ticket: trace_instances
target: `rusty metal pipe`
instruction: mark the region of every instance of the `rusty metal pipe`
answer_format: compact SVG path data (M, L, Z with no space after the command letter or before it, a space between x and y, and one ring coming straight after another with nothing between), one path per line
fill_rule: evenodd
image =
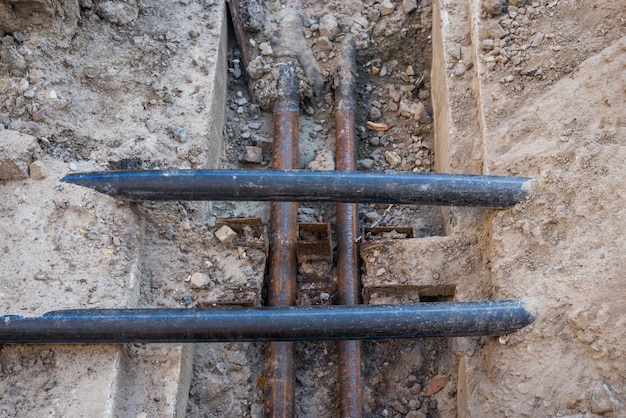
M336 171L356 171L355 106L354 94L355 90L356 54L356 47L353 39L348 37L343 42L336 80L335 93ZM353 203L338 203L336 227L338 259L337 263L338 281L338 302L343 305L354 305L360 303L360 289L358 263L357 236L357 205ZM362 417L361 348L361 343L357 340L343 340L338 342L340 399L340 416L353 418Z
M296 255L297 233L297 214L298 204L294 202L272 202L270 212L270 232L269 236L270 254L268 297L268 305L278 307L294 306L296 299L296 286L297 266ZM297 169L298 153L299 82L294 61L287 61L280 67L277 85L278 94L274 109L273 132L272 167L275 171ZM266 353L265 413L266 417L293 417L295 408L294 385L294 342L271 342Z

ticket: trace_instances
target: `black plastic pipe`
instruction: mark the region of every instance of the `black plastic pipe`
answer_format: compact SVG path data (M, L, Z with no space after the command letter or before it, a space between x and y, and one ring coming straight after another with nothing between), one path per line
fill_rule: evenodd
M449 336L498 335L511 333L532 323L535 317L525 302L518 300L472 302L443 302L391 305L342 305L318 307L268 307L246 308L170 309L136 309L74 310L54 311L39 317L0 316L0 343L170 342L274 341L395 338Z
M394 203L510 207L523 200L529 194L531 178L518 177L425 173L355 172L331 172L288 170L156 170L152 171L118 171L69 174L60 180L65 182L92 188L108 195L131 200L205 200L320 201L334 201L360 203Z

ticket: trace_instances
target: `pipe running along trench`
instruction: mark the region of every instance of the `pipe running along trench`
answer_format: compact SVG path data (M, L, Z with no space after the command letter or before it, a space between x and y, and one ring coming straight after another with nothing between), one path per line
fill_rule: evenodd
M324 340L469 336L478 335L502 335L514 332L532 323L536 317L535 308L520 300L502 300L500 301L446 302L388 305L357 305L273 307L184 309L86 309L55 311L36 317L0 316L0 343L51 343L182 342L272 341ZM277 411L284 404L276 404Z
M297 218L298 204L294 202L272 202L270 210L270 232L269 236L270 256L268 294L268 305L275 307L286 307L295 305L296 300L297 274L296 248L297 240ZM297 168L298 155L299 79L296 72L295 61L286 61L280 66L277 87L278 92L274 110L273 129L272 168L276 170L291 170ZM268 344L266 356L265 379L265 395L264 408L265 416L275 418L284 418L293 417L295 409L294 384L294 353L295 347L294 342L273 341Z
M348 37L343 42L335 83L335 121L336 143L335 158L337 171L356 171L355 110L355 99L356 46L352 38ZM341 305L355 305L360 303L360 289L358 264L357 235L357 204L340 202L336 207L336 229L338 257L337 261L338 283L338 300ZM338 342L340 401L340 416L353 418L362 417L361 344L359 340L343 340Z
M276 170L172 170L119 171L74 173L66 175L61 181L86 187L111 196L132 201L157 200L167 200L288 201L332 201L337 202L480 206L503 208L513 206L525 199L531 190L533 179L525 177L429 173Z

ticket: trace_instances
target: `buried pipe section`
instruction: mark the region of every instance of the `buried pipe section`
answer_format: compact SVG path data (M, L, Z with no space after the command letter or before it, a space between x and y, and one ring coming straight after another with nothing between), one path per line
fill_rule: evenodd
M298 204L294 202L272 202L270 212L270 231L269 235L270 257L268 295L268 306L285 307L296 305L297 273L296 247L297 243L297 218ZM291 170L297 168L298 154L299 81L294 61L286 61L281 66L277 83L278 92L274 110L273 131L272 167L275 170ZM295 347L293 342L269 342L266 355L264 411L267 417L293 417L295 408L294 387L294 359Z
M35 343L180 342L273 341L324 340L502 335L514 332L534 322L536 308L520 300L501 300L499 301L441 302L389 305L357 305L227 308L183 309L90 309L55 311L38 317L0 316L0 343Z
M354 98L355 86L356 46L351 37L344 39L337 73L335 91L336 171L356 171L355 111L355 102ZM337 203L336 216L338 295L339 305L356 305L360 303L360 290L357 245L357 205L353 203ZM338 342L340 401L340 417L362 417L361 349L360 340L343 340Z

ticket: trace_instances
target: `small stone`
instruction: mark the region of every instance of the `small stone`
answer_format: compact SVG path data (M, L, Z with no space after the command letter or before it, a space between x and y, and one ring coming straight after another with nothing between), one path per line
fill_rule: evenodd
M457 62L454 68L454 73L456 76L460 76L464 75L467 70L467 66L462 62Z
M493 49L495 45L495 43L493 39L486 38L488 39L483 39L481 43L481 48L486 51L489 51Z
M381 15L379 10L375 8L372 8L368 10L367 17L370 21L374 22L374 23L379 21L381 16Z
M590 403L591 411L596 414L605 414L613 411L613 403L609 395L613 392L607 384L601 384L597 383L591 391L589 398Z
M316 49L320 51L327 52L328 52L332 51L333 47L333 45L329 38L325 36L321 36L316 39L315 44Z
M257 130L263 125L259 122L252 122L248 124L249 129Z
M395 152L393 151L386 151L384 154L385 158L391 167L394 167L400 164L402 161L401 157Z
M216 232L215 230L215 235L218 240L223 243L231 243L237 236L236 232L226 225L221 226Z
M189 31L189 36L193 39L197 38L199 35L199 34L195 29L194 31L193 29Z
M540 45L544 38L544 34L540 32L537 32L530 40L530 42L532 46L536 46Z
M402 3L402 9L404 13L408 15L409 14L414 11L417 7L417 0L403 0Z
M148 127L149 132L153 133L159 128L159 124L156 120L150 119L149 119L145 122L147 129Z
M365 213L365 217L368 221L372 222L376 222L380 220L382 217L379 213L372 211L373 212L369 212Z
M502 27L496 20L486 20L484 24L484 29L483 27L484 34L483 38L497 39L501 39L506 36L507 33Z
M330 298L330 294L329 294L325 292L321 292L320 295L320 299L323 301L328 301Z
M198 272L192 274L189 281L190 281L190 287L193 289L202 289L206 287L211 281L210 277L206 274Z
M417 104L417 108L415 116L417 120L421 123L429 123L431 120L430 116L427 111L423 103L419 102Z
M31 179L35 180L39 180L43 179L47 177L47 173L41 161L36 161L32 163L31 163L29 167L30 175Z
M483 0L482 5L483 10L490 16L497 16L501 14L502 12L502 3L498 0Z
M379 6L379 10L382 16L384 16L392 14L395 10L395 5L389 0L384 0Z
M261 55L266 56L273 56L273 50L270 44L265 42L259 44L259 49L261 53Z
M372 106L369 111L369 119L373 121L379 120L382 116L382 112L377 108Z
M414 102L406 100L401 100L399 106L399 110L400 116L404 117L409 118L413 117L416 114L417 110L417 104Z
M33 159L33 154L38 147L37 140L34 136L24 134L10 129L0 130L0 180L20 180L28 178L28 169Z
M519 7L523 7L526 1L527 0L508 0L508 4L512 6Z
M187 134L186 130L180 127L174 126L170 126L168 130L173 138L182 143L184 143L188 141Z
M398 90L396 89L394 85L390 84L389 86L388 84L388 94L392 101L393 100L395 102L399 102L400 100L400 94Z
M70 171L74 171L78 170L78 167L76 163L72 162L70 162L68 168L69 166Z
M417 395L421 392L422 388L422 386L420 383L416 383L409 389L412 395Z
M263 163L263 154L261 148L256 146L245 146L245 149L243 157L243 161L251 163Z
M333 40L338 34L340 29L336 19L333 14L326 14L320 19L319 28L319 32L320 36L326 36L329 40Z
M47 116L48 110L45 108L41 109L40 109L32 113L32 117L33 121L37 122L41 122L45 120Z
M369 159L365 158L367 159L362 159L357 161L357 165L359 169L370 170L372 169L374 162L372 159Z
M138 8L135 2L107 1L99 3L97 10L98 15L105 20L111 23L119 25L125 25L136 19L138 15Z

